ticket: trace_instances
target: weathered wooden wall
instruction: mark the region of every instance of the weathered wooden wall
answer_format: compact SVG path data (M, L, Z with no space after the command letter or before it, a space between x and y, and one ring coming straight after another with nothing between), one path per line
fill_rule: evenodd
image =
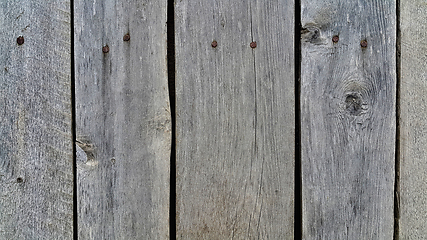
M78 233L80 239L167 239L169 235L169 190L171 131L171 120L167 82L166 37L167 1L142 1L136 0L119 2L111 0L100 1L92 0L75 0L74 7L76 87L76 137L78 153L77 164Z
M396 117L396 1L382 0L369 1L301 0L301 7L301 83L302 195L303 239L392 239L394 220L394 193Z
M74 234L80 239L286 239L427 239L426 128L426 24L427 5L424 1L368 0L351 1L325 0L176 1L169 10L174 11L174 29L167 34L167 10L172 1L125 0L26 1L7 0L0 4L0 239L73 239ZM175 78L176 104L170 107L168 82ZM167 44L174 36L175 56L167 54ZM175 61L176 73L168 77L168 61ZM75 129L76 166L73 170L73 133ZM176 186L171 185L170 172L176 171ZM176 139L172 139L172 120L176 120ZM170 206L170 198L176 201L176 206ZM171 107L176 109L176 116L171 115ZM169 192L176 187L176 197Z
M294 233L294 141L295 137L294 72L294 1L236 1L222 0L218 1L177 1L175 18L176 36L176 105L177 153L176 157L177 173L177 239L249 239L262 238L285 239L292 238ZM251 48L251 42L256 42L256 48ZM214 40L218 46L211 46Z
M73 235L73 159L71 81L71 42L70 5L68 1L58 0L36 0L32 1L0 1L0 139L0 239L71 239Z

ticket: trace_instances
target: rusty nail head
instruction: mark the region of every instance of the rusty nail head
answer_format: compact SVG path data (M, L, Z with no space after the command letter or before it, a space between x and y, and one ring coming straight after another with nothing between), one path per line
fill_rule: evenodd
M214 40L211 45L213 48L216 48L218 44L217 41Z
M130 34L128 33L123 36L123 41L129 41L130 39Z
M18 177L17 180L18 183L22 183L23 181L24 180L20 177Z
M108 53L109 51L109 46L107 45L103 47L102 50L104 53Z
M22 45L24 42L24 37L23 36L19 36L17 39L17 43L18 45Z
M362 48L366 48L368 45L367 41L366 40L362 40L360 44Z
M339 37L340 36L336 35L335 36L334 35L332 39L333 43L337 43L339 41Z
M257 43L254 41L255 42L251 42L250 45L251 48L256 48L257 47Z

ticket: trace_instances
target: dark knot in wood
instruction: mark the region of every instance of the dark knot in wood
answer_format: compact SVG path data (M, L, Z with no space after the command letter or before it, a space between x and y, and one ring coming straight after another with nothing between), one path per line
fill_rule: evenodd
M301 38L304 42L308 42L314 44L322 44L321 33L321 31L320 27L319 27L313 23L309 23L301 29Z
M352 115L359 115L362 111L362 99L356 94L350 94L346 96L345 104L346 102L346 110Z

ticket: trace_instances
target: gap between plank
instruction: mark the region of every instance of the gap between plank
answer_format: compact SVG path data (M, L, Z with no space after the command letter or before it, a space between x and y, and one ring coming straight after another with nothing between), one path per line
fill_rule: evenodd
M71 43L70 48L71 80L71 92L72 124L72 131L71 129L72 135L72 140L73 162L73 236L74 240L78 240L78 213L77 202L78 204L77 197L77 172L76 149L76 114L75 91L75 64L74 41L74 1L70 1L70 30L71 34L70 39Z
M300 13L301 9L301 4L300 0L295 0L295 21L294 29L295 33L294 40L294 56L295 78L295 85L294 87L295 91L294 96L295 94L295 190L294 195L295 195L294 224L294 240L302 239L302 189L301 154L301 105L300 98L301 86L300 82L301 76L301 17Z
M400 0L396 0L396 110L396 128L395 163L395 175L394 198L394 229L393 240L399 240L399 230L400 208L400 119L400 98L401 60L400 53L401 55L401 42L400 19Z
M174 31L175 27L174 20L174 0L168 0L167 13L167 53L168 75L168 84L170 107L172 130L171 148L170 169L170 204L169 217L170 231L169 233L172 240L176 239L176 116L175 89L175 38Z

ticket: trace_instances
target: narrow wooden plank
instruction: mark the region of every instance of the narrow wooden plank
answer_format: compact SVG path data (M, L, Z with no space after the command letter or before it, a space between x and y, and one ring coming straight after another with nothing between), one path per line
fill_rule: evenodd
M401 66L400 113L400 205L400 226L399 231L400 239L427 239L427 211L426 207L427 197L426 170L427 172L427 151L426 147L427 141L427 124L426 115L427 111L426 107L427 85L426 81L427 75L426 69L427 65L426 61L427 47L427 21L426 17L427 11L427 6L425 1L416 0L412 1L400 1L401 53Z
M176 1L176 48L177 178L177 239L266 239L292 239L294 224L294 120L294 5L294 1L233 1L229 0L207 1ZM249 46L252 41L257 41L257 47L253 49ZM211 45L212 41L217 43L216 48Z
M78 161L78 223L79 239L169 239L169 189L171 130L167 77L166 38L167 1L145 1L135 0L118 2L111 0L102 1L90 0L75 0L76 97L77 139L79 156ZM129 33L129 40L123 37Z
M0 144L0 239L72 239L73 233L73 172L71 99L70 28L70 1L54 0L13 1L9 0L0 2ZM18 45L18 36L23 36Z
M302 181L303 239L393 239L393 211L395 151L396 56L396 10L395 1L383 0L356 1L320 0L302 0L301 16L302 26L301 99Z

